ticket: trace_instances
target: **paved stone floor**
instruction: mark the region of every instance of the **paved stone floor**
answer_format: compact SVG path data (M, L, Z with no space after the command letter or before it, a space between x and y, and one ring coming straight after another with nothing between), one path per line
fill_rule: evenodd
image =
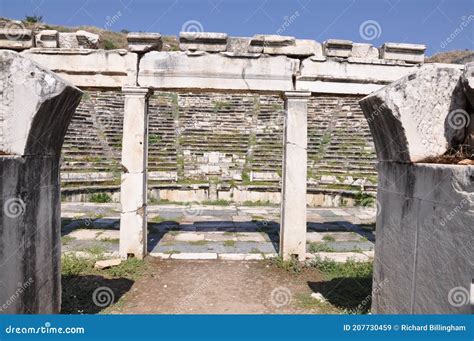
M174 205L149 205L149 229L148 246L150 255L161 258L186 259L254 260L275 256L278 250L279 230L279 207L209 206L196 205L192 206ZM343 262L349 258L360 260L368 260L373 257L375 209L370 208L357 207L353 208L309 208L307 216L308 225L307 234L307 258L317 256ZM63 252L102 254L112 257L118 256L119 238L119 204L74 203L62 203L62 236Z

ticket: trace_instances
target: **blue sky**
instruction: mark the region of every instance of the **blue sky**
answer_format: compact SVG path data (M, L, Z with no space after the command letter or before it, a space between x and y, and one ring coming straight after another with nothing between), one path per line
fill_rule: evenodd
M159 1L139 0L0 0L0 16L18 19L22 19L27 15L43 15L43 22L69 26L92 25L116 31L120 30L158 32L167 35L176 35L182 30L202 30L212 32L224 32L234 36L251 36L258 33L291 35L298 38L313 39L321 42L330 38L350 39L356 42L368 42L378 47L385 42L423 43L428 46L427 54L431 55L437 52L452 50L474 50L474 0L296 0L292 1L274 0L166 0Z

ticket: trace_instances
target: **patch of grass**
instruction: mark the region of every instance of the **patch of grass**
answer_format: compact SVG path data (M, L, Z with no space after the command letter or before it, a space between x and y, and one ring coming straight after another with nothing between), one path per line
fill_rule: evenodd
M168 254L172 255L175 254L180 254L181 252L182 251L174 250L169 250L163 253Z
M232 203L231 202L223 199L219 199L217 200L206 200L202 201L202 205L223 206L228 206Z
M371 195L364 192L358 192L355 196L355 204L358 206L369 207L373 207L375 203L375 198Z
M314 310L320 313L328 313L335 312L335 310L329 303L320 301L314 298L309 294L305 293L297 293L295 296L295 302L298 307L309 310Z
M266 201L256 200L258 201L244 201L243 204L245 206L275 206L275 204L273 204L269 201L268 200Z
M223 242L224 246L229 247L235 247L236 242L233 240L227 240Z
M151 145L160 143L162 141L162 137L160 135L156 134L150 134L149 137L149 144Z
M310 283L310 287L316 292L320 292L331 305L338 309L340 309L349 314L361 314L368 313L371 305L372 291L372 280L373 266L371 262L358 262L351 260L344 263L337 263L333 261L317 259L308 265L319 270L326 277L326 281Z
M64 245L68 244L68 243L73 241L77 239L76 238L69 236L65 236L61 237L61 243Z
M94 260L81 258L74 255L63 255L61 262L61 272L62 276L76 276L80 275L87 274L93 271Z
M99 240L102 242L106 242L114 244L118 244L120 243L120 239L118 238L103 238Z
M329 235L325 235L322 239L323 241L330 242L335 242L335 238L333 236Z
M161 223L166 222L179 223L179 222L182 218L183 217L165 218L162 217L158 215L150 219L151 222L154 223ZM170 227L170 229L179 230L179 226L178 228L174 227Z
M328 260L315 259L314 261L310 262L310 266L314 267L321 271L328 279L341 278L339 277L360 278L365 278L369 277L372 278L373 268L373 262L357 262L353 260L349 260L344 263L339 263L334 261Z
M197 241L192 241L188 243L191 245L199 246L201 245L205 245L209 242L205 240L199 240Z
M89 200L90 202L99 203L108 203L112 202L112 199L109 194L105 193L93 193L92 195L91 193Z
M227 231L222 234L225 236L234 236L238 234L235 232L231 232Z
M99 245L96 245L83 249L83 251L87 252L94 256L98 258L101 258L106 250L105 249L103 246Z
M308 245L308 250L310 253L325 252L334 252L334 249L325 243L310 242Z
M145 261L135 258L129 258L128 260L122 261L120 265L111 267L104 270L109 276L116 278L126 278L134 280L140 276L143 272L145 267Z
M269 259L270 264L289 272L295 274L300 274L303 268L305 266L296 259L286 260L285 260L280 256L276 257Z
M38 15L34 15L30 16L26 15L24 21L26 21L28 23L38 23L42 22L43 17Z
M117 49L119 48L118 44L114 41L110 39L106 39L102 41L103 45L103 48L106 50L112 50Z
M260 249L256 248L252 248L250 251L250 253L255 254L262 254L262 251Z

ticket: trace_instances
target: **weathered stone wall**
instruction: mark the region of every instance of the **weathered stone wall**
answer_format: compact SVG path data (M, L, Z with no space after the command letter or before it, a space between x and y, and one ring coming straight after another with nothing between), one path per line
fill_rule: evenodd
M281 170L283 117L283 100L276 95L249 94L156 92L150 99L149 146L149 173L150 185L195 184L204 183L279 186ZM310 99L308 106L308 153L308 183L312 190L341 193L347 191L374 190L376 183L375 156L368 126L357 102L361 96L317 94ZM104 190L118 188L123 118L123 95L118 91L92 89L87 91L69 127L63 150L62 179L65 188L75 186L88 187L101 186Z
M472 280L474 276L472 237L474 233L474 168L472 164L473 155L467 152L473 146L461 144L469 133L469 108L466 101L472 89L467 82L462 82L462 69L445 64L435 64L421 66L413 73L365 97L360 103L373 134L379 163L379 181L377 195L377 237L376 241L372 308L375 313L399 314L416 313L472 313Z
M12 51L0 51L0 115L3 119L2 123L3 137L0 149L0 300L0 313L58 313L61 305L60 260L60 228L61 224L60 205L59 162L61 148L68 125L81 96L80 90L29 60Z

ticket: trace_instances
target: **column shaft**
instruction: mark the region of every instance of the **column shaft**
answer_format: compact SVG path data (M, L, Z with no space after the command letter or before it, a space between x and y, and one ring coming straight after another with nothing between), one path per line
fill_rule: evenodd
M300 91L293 91L284 93L285 103L285 117L283 143L283 157L281 215L280 240L280 255L286 260L293 258L303 261L306 255L306 198L307 176L307 102L310 96L310 92Z
M123 91L125 95L123 131L122 152L121 203L120 240L120 254L123 259L132 256L142 259L147 254L147 169L148 147L148 98L149 92L148 88L134 87L123 87Z

